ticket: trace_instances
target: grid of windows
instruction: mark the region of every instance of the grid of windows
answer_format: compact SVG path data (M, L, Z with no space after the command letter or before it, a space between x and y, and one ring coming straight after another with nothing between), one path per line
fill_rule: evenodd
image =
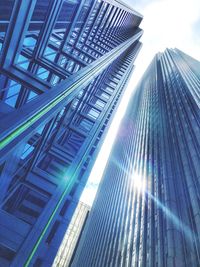
M0 3L0 149L0 187L1 191L0 202L0 231L6 233L0 238L0 242L7 250L12 246L13 253L7 263L0 256L0 265L5 266L12 264L18 266L24 265L27 261L35 264L51 266L66 228L66 217L70 220L73 214L74 209L63 208L66 201L77 201L78 196L77 189L80 184L86 182L93 160L99 149L100 140L105 133L109 122L120 98L140 46L139 40L142 34L138 27L142 19L141 15L119 3L110 1L103 1L39 0L33 1L29 0L15 1L7 0ZM17 224L15 233L10 227L13 223ZM37 246L33 255L31 251Z
M142 78L130 102L122 123L101 183L99 188L95 202L92 208L72 266L92 267L103 266L107 267L122 266L161 266L165 267L172 266L200 266L199 256L200 250L200 204L199 200L200 184L199 176L200 156L200 134L199 127L200 123L199 102L200 63L177 49L168 49L164 52L157 54Z

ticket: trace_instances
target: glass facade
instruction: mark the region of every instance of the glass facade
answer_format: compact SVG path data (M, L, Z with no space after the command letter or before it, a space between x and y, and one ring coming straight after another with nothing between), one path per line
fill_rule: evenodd
M73 258L74 252L75 252L78 241L79 240L88 216L90 208L89 206L81 202L79 202L72 218L69 226L65 234L62 242L55 259L53 264L52 267L63 267L70 266L70 264Z
M141 46L139 40L143 32L139 27L142 16L122 3L117 1L88 0L84 1L74 0L0 0L0 191L0 266L51 266L70 221L95 159L116 108L119 102L133 68L134 61Z
M200 63L177 49L168 49L164 52L157 54L148 68L136 89L123 120L106 169L95 200L89 216L72 266L77 267L115 266L180 267L195 267L200 265L200 148L200 86Z

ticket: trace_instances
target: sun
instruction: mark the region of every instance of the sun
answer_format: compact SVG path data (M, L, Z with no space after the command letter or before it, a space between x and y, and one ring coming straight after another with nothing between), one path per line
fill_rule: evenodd
M133 189L139 191L137 192L144 193L145 191L145 186L146 188L145 179L142 177L143 176L135 172L130 176L132 176L133 182Z

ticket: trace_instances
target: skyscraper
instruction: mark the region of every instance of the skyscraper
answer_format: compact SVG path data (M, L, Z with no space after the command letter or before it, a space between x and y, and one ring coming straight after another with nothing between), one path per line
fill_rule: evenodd
M0 266L51 266L87 179L88 175L114 112L118 104L133 68L134 61L140 48L139 39L143 33L138 27L142 19L141 15L125 5L121 1L105 0L88 0L84 1L58 0L6 0L0 2L0 138L0 205Z
M82 202L79 202L74 213L69 226L66 232L60 247L53 263L52 267L65 267L69 266L72 260L76 250L77 245L82 233L85 224L89 214L90 206L89 206Z
M148 68L140 82L128 107L119 132L93 206L80 242L73 266L80 267L110 267L114 266L169 267L193 267L200 266L200 108L200 63L177 49L168 49L164 52L157 54Z

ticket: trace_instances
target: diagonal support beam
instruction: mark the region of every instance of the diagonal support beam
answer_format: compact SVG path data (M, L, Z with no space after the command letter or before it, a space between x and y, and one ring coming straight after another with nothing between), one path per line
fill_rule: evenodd
M139 39L142 35L142 31L141 31L135 35L97 60L81 70L80 70L78 74L73 75L65 81L57 86L52 90L43 94L37 99L31 102L15 111L8 114L2 119L0 129L0 157L4 156L9 152L18 144L22 141L24 136L28 136L33 133L33 129L37 128L40 124L44 123L44 121L47 117L49 118L57 112L63 107L78 93L80 89L86 86L97 76L104 70L133 43Z

